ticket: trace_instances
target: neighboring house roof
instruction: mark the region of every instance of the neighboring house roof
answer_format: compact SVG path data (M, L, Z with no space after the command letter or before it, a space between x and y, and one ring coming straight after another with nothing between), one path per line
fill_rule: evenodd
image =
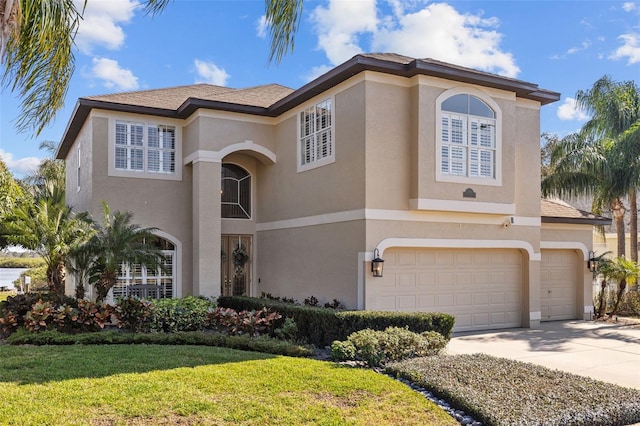
M187 118L198 109L212 109L275 117L363 71L373 71L406 77L425 75L515 92L517 97L538 101L543 105L560 100L560 93L541 89L535 84L429 59L418 59L391 53L358 54L357 55L297 90L274 84L242 89L236 89L204 84L80 98L77 102L56 154L56 158L64 159L90 112L93 108L177 118Z
M583 224L598 225L603 226L610 225L611 219L578 209L560 200L541 199L541 223L560 223Z

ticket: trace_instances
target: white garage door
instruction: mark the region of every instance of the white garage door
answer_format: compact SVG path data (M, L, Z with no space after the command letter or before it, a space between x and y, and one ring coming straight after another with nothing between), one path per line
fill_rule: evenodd
M366 290L366 309L379 310L414 311L437 311L451 314L456 317L455 331L480 330L521 326L521 302L522 256L518 250L498 249L415 249L395 248L384 251L384 277L372 279Z
M541 321L546 321L572 319L576 319L576 305L577 289L576 285L577 277L577 257L574 251L570 250L542 250L541 275Z

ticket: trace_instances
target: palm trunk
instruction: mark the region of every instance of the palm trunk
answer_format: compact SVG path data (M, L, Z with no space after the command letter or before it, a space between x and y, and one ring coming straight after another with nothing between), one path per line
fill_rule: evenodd
M616 295L616 299L611 313L611 316L615 316L617 313L618 307L623 295L626 288L626 279L621 279L619 283L618 290Z
M612 204L612 208L618 241L617 242L617 257L625 257L625 249L626 237L624 221L624 216L626 211L622 202L618 197Z
M632 188L629 192L630 216L630 255L632 260L637 263L638 261L638 231L637 227L638 223L637 210L637 196L636 189Z
M116 285L117 279L117 274L114 272L103 272L100 276L98 280L95 285L96 287L96 303L102 303L106 298L110 289Z
M605 315L607 305L606 300L606 294L607 282L606 277L603 277L603 278L601 282L600 295L600 299L599 304L596 315L596 318L601 318Z

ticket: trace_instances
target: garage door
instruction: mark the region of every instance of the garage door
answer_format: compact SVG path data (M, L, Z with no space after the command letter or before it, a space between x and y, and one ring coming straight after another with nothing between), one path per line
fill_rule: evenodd
M384 277L372 279L366 290L366 308L377 310L414 311L436 311L449 313L456 317L455 331L461 331L516 327L521 326L521 301L522 255L517 250L499 249L494 250L484 249L404 249L397 248L384 251Z
M577 289L576 285L577 277L577 257L574 251L570 250L542 250L541 275L541 321L546 321L572 319L576 319L576 305Z

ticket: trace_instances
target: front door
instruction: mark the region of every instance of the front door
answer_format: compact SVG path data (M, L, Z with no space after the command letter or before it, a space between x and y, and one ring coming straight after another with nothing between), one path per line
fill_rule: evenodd
M251 236L247 235L223 235L221 238L221 294L225 296L232 296L249 295L251 276L251 265L252 261L251 254Z

